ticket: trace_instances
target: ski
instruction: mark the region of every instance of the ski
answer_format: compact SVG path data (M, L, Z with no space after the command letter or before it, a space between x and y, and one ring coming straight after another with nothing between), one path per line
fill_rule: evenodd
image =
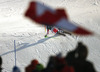
M73 35L69 32L64 31L62 32L69 35Z
M56 33L63 36L67 36L63 33L58 32Z

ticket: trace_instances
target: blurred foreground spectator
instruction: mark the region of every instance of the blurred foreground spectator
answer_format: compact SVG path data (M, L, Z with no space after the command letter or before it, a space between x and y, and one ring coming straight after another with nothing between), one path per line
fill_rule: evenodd
M93 64L89 61L86 60L88 53L87 46L86 46L81 42L79 42L75 50L68 52L69 53L65 56L67 57L62 57L62 54L60 53L55 56L51 56L50 55L49 60L47 64L46 68L43 68L45 67L36 60L33 60L30 65L29 65L25 68L25 72L96 72L96 70L94 68Z
M2 59L0 55L0 72L2 72Z
M68 64L69 65L74 67L75 72L96 72L96 70L94 68L93 64L89 61L86 60L88 53L87 46L86 46L80 42L79 41L78 45L75 50L72 51L67 54L66 58L65 58Z
M33 72L42 72L42 71L44 68L45 67L41 64L37 64L35 70L34 68Z
M36 69L36 65L39 64L38 60L35 59L31 61L31 65L30 63L25 69L25 72L32 72Z
M19 68L20 67L14 66L12 72L21 72Z
M52 56L50 57L46 68L45 68L43 72L74 72L74 68L72 66L68 66L66 63L65 59L59 55L55 56Z

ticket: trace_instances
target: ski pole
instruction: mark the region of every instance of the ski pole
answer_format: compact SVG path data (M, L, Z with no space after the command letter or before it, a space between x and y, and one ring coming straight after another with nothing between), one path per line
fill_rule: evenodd
M14 39L14 47L15 59L15 67L16 65L16 43Z

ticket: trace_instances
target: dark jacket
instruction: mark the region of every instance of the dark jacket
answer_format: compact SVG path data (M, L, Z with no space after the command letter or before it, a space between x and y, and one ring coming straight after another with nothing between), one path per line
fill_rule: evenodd
M69 66L73 66L75 70L75 72L96 72L96 71L92 63L83 58L77 58L76 56L76 52L74 51L72 51L68 53L65 59L66 59L66 61Z

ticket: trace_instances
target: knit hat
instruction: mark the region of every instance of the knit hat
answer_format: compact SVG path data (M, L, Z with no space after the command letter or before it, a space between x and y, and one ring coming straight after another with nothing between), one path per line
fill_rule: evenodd
M38 60L35 59L31 61L31 63L34 67L35 66L39 63Z
M13 70L12 72L22 72L20 70L16 65L15 67L14 65Z
M37 64L36 69L38 71L40 71L44 69L44 66L41 64Z

